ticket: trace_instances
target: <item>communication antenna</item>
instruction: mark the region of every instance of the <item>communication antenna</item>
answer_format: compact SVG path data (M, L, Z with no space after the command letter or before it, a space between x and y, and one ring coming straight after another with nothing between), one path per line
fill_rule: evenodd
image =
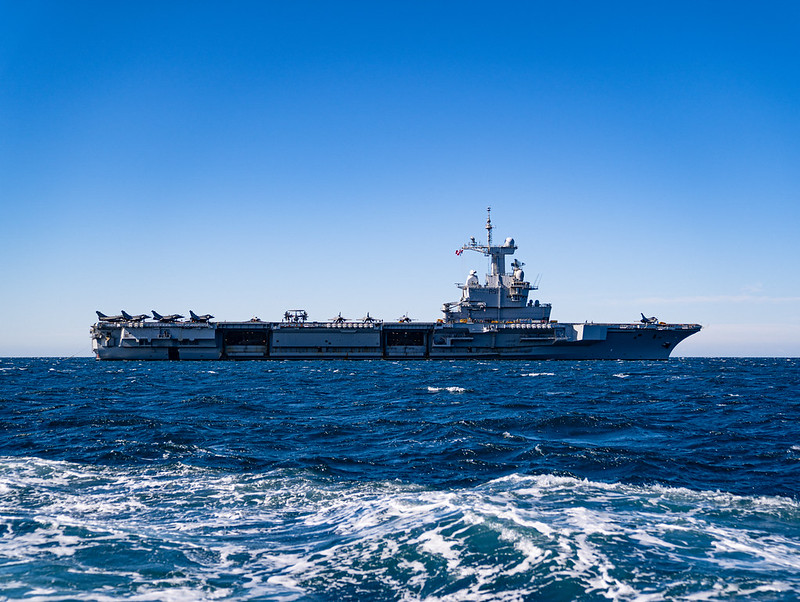
M487 207L487 220L486 227L488 234L487 238L488 240L488 247L492 247L492 231L493 227L491 223L491 217L490 213L491 211L491 207Z

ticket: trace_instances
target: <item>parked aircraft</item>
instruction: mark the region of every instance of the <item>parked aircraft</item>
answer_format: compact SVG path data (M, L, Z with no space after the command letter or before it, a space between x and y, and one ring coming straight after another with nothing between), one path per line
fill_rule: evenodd
M123 310L121 310L122 317L127 321L132 322L143 321L149 318L150 316L146 314L141 314L133 316L129 314Z
M209 314L200 315L200 317L191 310L190 309L190 318L191 322L199 323L206 323L215 317Z
M172 314L164 316L160 314L154 310L151 310L154 319L160 322L169 323L173 323L178 321L184 318L184 316L177 314Z
M113 316L108 316L99 311L96 311L97 316L99 322L112 323L119 323L127 321L123 315Z

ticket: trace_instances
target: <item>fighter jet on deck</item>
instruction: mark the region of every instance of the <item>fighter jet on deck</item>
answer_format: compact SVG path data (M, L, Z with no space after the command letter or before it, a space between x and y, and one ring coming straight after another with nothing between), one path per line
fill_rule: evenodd
M123 315L113 316L109 316L99 311L95 311L98 317L98 321L104 323L121 323L127 321Z
M132 322L143 321L149 318L150 316L146 314L141 314L133 316L129 314L123 310L121 310L122 317L127 321Z
M154 310L150 310L153 315L153 318L159 322L168 323L174 323L184 318L184 316L177 314L172 314L164 316L160 314Z

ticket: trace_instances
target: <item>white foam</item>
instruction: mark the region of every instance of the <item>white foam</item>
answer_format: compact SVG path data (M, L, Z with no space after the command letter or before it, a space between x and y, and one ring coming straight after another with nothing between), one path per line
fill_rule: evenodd
M464 393L468 391L466 388L456 386L440 387L436 387L428 386L427 389L430 392L434 393L438 392L445 391L452 393Z
M672 544L649 533L642 530L637 530L632 533L629 536L640 544L645 546L660 547L668 549L677 549L677 546Z
M177 566L168 586L149 585L149 577L137 567L81 566L82 571L100 570L132 585L124 598L185 600L251 596L282 600L316 596L322 587L334 597L339 589L367 583L373 591L387 591L401 599L415 599L431 579L458 585L453 591L431 593L432 599L534 599L544 579L567 579L591 598L654 600L652 582L639 562L666 559L679 570L698 571L697 557L708 567L697 578L661 592L665 598L707 595L711 577L746 592L787 591L800 586L800 544L788 533L764 532L764 515L784 521L800 521L800 505L788 498L736 496L722 492L596 482L555 475L511 475L472 487L442 491L399 482L358 483L319 479L292 472L233 474L179 465L157 469L118 469L21 458L0 458L0 480L6 491L0 499L1 556L35 566L49 557L68 563L84 548L142 551L157 550L178 551L187 561ZM36 527L23 532L17 529L21 516ZM70 598L101 599L104 592L85 593ZM240 589L218 585L220 578ZM66 592L54 591L50 596L63 598Z
M459 553L455 548L455 542L446 540L441 534L439 529L435 529L423 533L417 540L422 550L427 553L442 557L446 561L448 571L455 572L461 562Z
M514 548L524 555L523 560L517 565L511 567L504 572L508 575L514 575L529 572L536 566L541 564L551 557L552 553L548 550L545 550L533 544L530 540L519 537L514 537Z

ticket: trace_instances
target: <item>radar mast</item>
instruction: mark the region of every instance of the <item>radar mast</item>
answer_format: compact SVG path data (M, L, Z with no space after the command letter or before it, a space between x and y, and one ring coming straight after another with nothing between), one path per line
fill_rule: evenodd
M487 239L488 247L491 248L492 244L492 231L493 227L491 223L491 208L490 205L487 209L487 222L485 227L487 230Z
M502 278L505 274L505 255L513 254L516 248L513 239L509 239L501 246L493 246L492 241L492 234L493 226L491 220L491 207L487 207L487 219L485 227L487 231L487 246L477 244L473 236L469 243L462 246L462 250L471 250L481 253L489 258L489 272L487 275L487 286L502 287Z

